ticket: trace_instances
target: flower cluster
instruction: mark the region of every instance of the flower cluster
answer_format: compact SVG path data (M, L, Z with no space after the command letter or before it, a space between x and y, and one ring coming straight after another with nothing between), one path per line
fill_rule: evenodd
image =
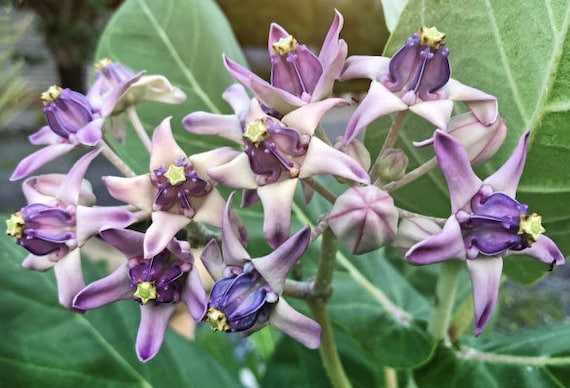
M404 253L405 260L418 266L455 258L466 261L474 291L475 334L482 332L496 305L502 267L502 257L519 251L550 265L564 264L564 257L554 242L545 236L540 217L514 198L524 164L529 133L524 135L508 161L489 178L480 181L470 165L485 162L494 155L506 136L506 123L498 114L497 98L452 79L445 34L434 28L421 28L390 58L378 56L347 56L347 43L338 37L343 25L342 15L337 11L318 56L276 23L270 26L268 47L271 64L271 80L266 81L224 55L224 65L237 82L226 89L223 96L235 113L190 112L183 118L184 136L218 135L234 142L236 147L226 146L190 155L175 141L170 116L157 124L150 138L140 125L135 108L139 101L181 103L186 95L162 76L137 74L121 64L105 60L96 65L96 80L86 95L55 86L41 95L47 124L29 138L32 143L47 145L19 162L11 179L20 180L71 149L90 149L66 175L50 174L27 178L22 187L29 204L7 219L7 233L31 254L22 263L28 269L43 271L54 266L62 306L80 313L118 300L131 300L140 305L141 317L135 346L140 361L150 360L160 349L168 323L178 303L184 304L193 320L209 323L214 331L252 333L269 324L310 348L321 346L321 324L297 311L284 300L288 293L314 300L326 297L313 279L291 282L287 276L326 227L356 256L391 244ZM406 183L407 155L394 147L402 121L397 118L409 110L436 126L433 137L413 145L420 147L432 146L449 188L452 213L447 221L399 210L388 188ZM344 136L332 143L320 123L326 113L350 102L332 96L334 82L366 77L371 80L369 91L348 122ZM125 254L121 266L108 275L85 286L82 275L80 249L91 238L98 238ZM242 190L241 207L249 207L260 201L263 208L263 235L270 250L266 255L252 259L247 250L247 229L233 207L233 193L226 199L219 187ZM126 137L125 122L128 118L149 152L149 172L138 176L114 153L107 136L120 142ZM100 154L109 158L125 176L103 176L108 193L124 205L96 208L90 185L83 177L91 161ZM302 190L307 204L317 192L333 205L315 222L319 227L304 225L292 235L292 217L295 192ZM357 135L379 117L399 112L374 164ZM470 111L452 117L453 101L464 101ZM315 178L322 175L333 175L337 182L329 189L330 177ZM199 260L195 260L192 249L200 249ZM211 279L198 271L203 264ZM303 292L293 290L300 284Z

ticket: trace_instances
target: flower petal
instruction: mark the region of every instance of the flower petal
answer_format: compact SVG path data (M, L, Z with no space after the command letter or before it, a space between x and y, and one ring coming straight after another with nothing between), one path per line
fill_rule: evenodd
M512 197L514 197L516 193L517 187L525 165L527 145L530 132L526 131L521 137L519 143L507 161L493 174L484 180L484 183L489 185L496 191L501 191Z
M242 266L250 257L235 232L232 221L231 207L232 207L234 192L232 192L229 197L224 210L222 221L222 248L224 263L231 266Z
M162 167L166 168L170 165L181 159L186 159L186 155L185 153L176 142L173 136L170 123L171 117L165 118L155 130L152 137L152 146L150 164L150 169L151 171L162 166Z
M344 68L339 78L340 81L358 78L367 78L378 82L381 73L387 73L389 69L390 58L378 56L365 56L353 55L348 58L345 63Z
M129 268L126 264L120 266L109 275L90 284L78 293L73 300L73 307L82 310L91 310L113 302L132 298L133 294L135 290L130 287Z
M290 236L291 212L293 198L298 179L287 179L282 181L259 187L257 191L263 206L264 216L263 232L266 239L271 247L276 248L284 242Z
M223 99L229 104L237 117L241 121L247 112L250 102L250 98L242 85L238 83L234 83L225 90L222 95Z
M414 264L421 265L431 264L450 259L466 259L466 253L460 226L455 217L451 216L447 221L441 232L430 237L412 246L405 255L405 259L409 262Z
M200 257L201 260L209 274L211 275L214 280L219 280L223 278L223 270L225 266L222 258L222 254L218 244L213 238L206 246L203 250Z
M204 112L193 112L184 117L182 123L186 130L192 133L202 135L214 135L226 138L240 144L242 143L242 130L240 121L236 115L223 115Z
M256 189L257 185L256 176L251 169L248 156L243 152L231 161L223 165L211 168L207 170L209 176L216 181L227 187L233 188Z
M98 149L89 152L78 160L69 171L58 192L56 197L66 204L77 204L79 200L80 195L85 174L89 166L93 159L98 156L101 151L102 150Z
M54 144L58 143L62 138L54 132L51 129L48 125L42 127L37 131L28 137L30 144L39 145L43 145Z
M92 207L78 206L76 209L77 224L76 229L76 238L79 245L81 245L91 237L97 235L100 231L108 229L120 229L125 228L135 222L136 218L132 213L125 209L118 207Z
M467 264L471 279L473 289L474 311L475 320L474 321L474 333L477 337L482 331L489 320L495 308L499 290L503 262L501 257L486 257L480 256L475 259L467 260Z
M551 265L551 264L562 265L565 263L565 259L563 255L555 243L548 237L544 235L539 235L537 242L532 243L530 247L522 251L518 252L511 252L514 254L524 254L532 257L544 263Z
M479 90L465 85L454 79L450 79L445 87L448 92L448 99L462 101L466 104L481 123L488 126L495 122L498 118L498 105L496 97L483 92Z
M193 268L189 271L183 291L182 298L186 304L191 315L195 321L201 321L207 309L207 296L201 281L199 271L194 265Z
M343 177L361 183L370 184L370 177L359 163L346 154L328 145L318 138L313 136L309 144L305 158L301 167L299 177L304 178L322 174L330 174L336 176Z
M225 164L236 158L242 152L230 147L221 147L208 151L192 155L187 158L191 161L193 169L202 177L207 177L207 169Z
M110 176L103 176L103 181L106 186L109 193L112 197L123 202L128 203L140 209L148 212L152 212L152 206L156 193L156 189L152 184L151 180L148 174L129 178Z
M382 116L395 112L402 111L408 109L408 105L380 83L372 80L368 93L353 114L347 125L343 145L349 144L361 131L364 128L376 119Z
M258 258L252 260L252 264L270 286L275 293L281 295L283 291L283 286L288 273L301 256L306 250L310 241L311 231L309 226L306 226L288 239L276 249L268 255Z
M334 107L348 104L346 100L339 98L328 98L328 99L307 104L304 105L290 112L283 117L281 121L288 126L296 129L302 133L311 136L312 136L316 128L319 124L324 114Z
M100 232L101 237L108 243L122 252L128 258L139 257L143 257L144 233L126 229L109 229Z
M102 136L102 128L104 124L104 118L98 118L100 119L95 119L90 122L76 133L76 138L80 144L90 146L94 146L101 140Z
M144 258L151 258L155 256L165 249L168 244L180 230L184 228L191 220L191 219L183 215L160 211L154 211L152 214L152 223L145 233L144 246Z
M157 354L161 347L169 320L176 308L176 304L146 304L141 306L141 319L136 340L136 350L138 358L141 362L145 362L151 359Z
M81 265L81 259L79 249L72 249L53 266L58 288L58 293L59 303L66 308L80 312L83 310L72 307L73 301L76 294L85 287Z
M469 206L471 200L481 187L482 183L480 179L476 176L471 167L468 156L463 146L449 135L438 129L435 134L434 146L436 155L438 162L447 182L451 200L452 209L452 213Z
M74 144L62 143L64 144L53 144L42 148L29 155L18 163L18 164L10 178L11 181L15 181L23 178L29 175L46 164L69 152L76 147Z
M269 323L305 346L310 349L317 349L320 345L320 341L321 329L318 323L295 310L282 298L280 298L275 307L275 308L270 317Z
M192 219L196 222L200 222L217 227L221 227L221 223L223 211L225 205L225 201L217 189L213 189L210 193L203 197L197 197L193 198L193 203L197 209L195 214Z
M445 130L448 126L453 108L453 101L446 99L439 100L423 101L410 106L409 110L422 117L439 128Z
M48 256L38 256L30 254L23 260L22 265L25 269L36 271L43 272L53 267L56 262L49 260Z

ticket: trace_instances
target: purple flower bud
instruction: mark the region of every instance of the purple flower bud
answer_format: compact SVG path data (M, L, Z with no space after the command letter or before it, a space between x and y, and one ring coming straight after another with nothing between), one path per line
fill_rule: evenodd
M192 218L196 212L191 201L191 197L202 197L208 194L212 189L211 183L199 177L197 173L195 172L191 163L188 159L181 159L165 168L164 166L154 169L151 175L151 179L153 183L158 189L153 205L154 211L167 211L177 204L179 213Z
M354 186L338 197L327 219L331 228L337 237L355 254L362 254L379 248L391 242L396 236L398 217L398 212L390 195L375 186L368 186L360 187Z
M435 27L429 28L422 27L419 31L408 38L405 44L392 58L389 65L389 75L383 84L392 92L403 91L403 99L415 100L415 95L425 101L434 99L433 93L442 87L448 82L451 72L448 57L449 52L445 45L445 33L440 33Z
M68 139L94 120L92 108L88 100L83 94L67 89L63 89L54 85L49 88L46 92L42 93L41 99L44 104L43 110L49 126L53 132L62 137Z

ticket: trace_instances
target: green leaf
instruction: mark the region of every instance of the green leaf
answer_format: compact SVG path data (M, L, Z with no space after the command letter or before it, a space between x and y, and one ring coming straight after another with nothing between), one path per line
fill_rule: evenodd
M135 71L146 70L146 74L160 74L166 76L172 84L182 89L187 94L187 99L183 104L171 105L156 103L145 103L136 108L148 132L150 132L167 116L172 116L172 126L181 147L189 154L205 151L228 142L212 137L196 136L182 130L181 121L184 116L192 112L201 110L216 113L230 113L229 106L221 97L224 90L231 84L235 82L223 66L222 57L223 52L239 63L246 63L242 52L226 19L214 1L210 0L173 0L167 1L127 0L112 17L101 38L95 58L108 58L122 63ZM146 172L148 168L148 157L141 151L141 145L133 133L129 133L126 146L126 152L121 152L122 157L126 154L133 168L140 172Z
M476 387L504 387L508 386L519 387L564 387L570 379L570 356L568 339L570 334L570 325L566 324L539 330L520 332L511 336L494 336L491 340L476 339L472 340L470 346L457 350L443 346L439 347L435 357L428 363L414 373L416 383L422 387L440 387L443 381L450 386L460 386L465 388Z
M0 374L4 386L23 386L30 387L52 385L60 387L86 386L101 387L199 386L235 386L235 378L206 352L195 344L169 331L159 354L152 360L144 364L139 362L135 353L135 341L140 312L136 303L128 301L118 302L86 313L82 315L69 312L58 304L56 286L52 271L42 273L25 270L20 264L26 252L3 234L0 238L0 292L2 296L0 307L0 331L5 335L0 351ZM85 261L86 277L90 278L103 276L102 270L91 263Z

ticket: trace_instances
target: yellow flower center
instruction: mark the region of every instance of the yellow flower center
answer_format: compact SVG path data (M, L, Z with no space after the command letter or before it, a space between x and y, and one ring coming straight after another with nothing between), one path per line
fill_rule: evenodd
M427 28L423 27L417 32L420 37L422 46L427 46L434 49L439 49L441 43L445 42L446 33L439 32L436 27Z
M261 142L268 136L267 129L264 123L260 119L255 121L246 123L246 131L242 134L243 138L252 142L257 148Z
M7 228L6 230L6 234L17 238L22 238L23 234L23 230L25 225L25 222L20 212L15 212L17 213L12 214L10 219L6 220L6 224Z
M169 165L167 172L163 175L173 187L180 184L186 181L185 171L184 170L184 166Z
M540 234L544 233L545 231L544 227L541 224L541 216L536 213L534 213L529 216L524 215L520 214L520 221L518 234L523 235L527 238L528 243L532 243L537 241Z
M143 305L147 303L150 299L151 300L157 299L158 295L154 282L144 281L139 280L137 284L137 288L133 296L140 299Z
M95 71L99 71L102 70L112 63L112 60L108 58L104 58L94 64L94 67Z
M218 310L213 307L209 307L208 311L206 315L206 319L211 326L213 331L228 331L230 328L225 314Z
M280 38L278 42L273 43L272 46L274 53L275 53L282 56L292 51L296 50L297 41L296 40L292 35L290 35L284 38Z
M46 91L41 94L40 98L43 104L43 105L47 105L52 102L56 100L62 91L63 89L60 87L56 85L51 85Z

